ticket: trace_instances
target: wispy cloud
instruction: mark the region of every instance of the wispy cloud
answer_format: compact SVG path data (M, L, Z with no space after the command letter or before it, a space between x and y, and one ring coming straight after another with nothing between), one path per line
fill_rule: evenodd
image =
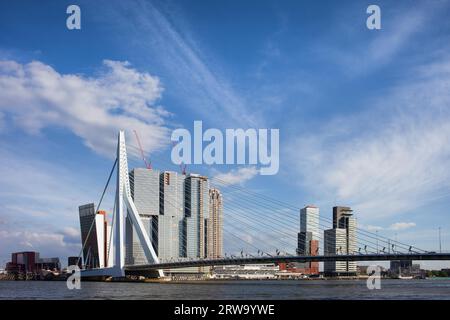
M413 44L419 44L413 39L426 29L427 23L433 23L434 18L443 8L444 3L434 2L435 3L423 2L412 6L408 6L392 4L381 6L381 13L382 29L375 31L369 31L362 24L360 28L354 28L355 22L353 14L355 9L362 13L362 7L358 2L357 9L345 7L345 12L339 12L338 17L339 21L334 24L338 26L335 31L347 34L351 42L351 50L349 50L348 43L344 41L342 46L332 47L327 46L328 41L321 40L318 52L326 52L325 58L333 62L342 67L345 73L354 76L365 74L385 66L394 61ZM337 34L333 33L331 36L335 38ZM352 21L349 25L348 21Z
M412 70L417 80L413 83L409 75L407 81L395 88L387 95L370 103L368 111L349 117L336 117L317 130L317 134L306 135L298 139L293 150L289 153L305 185L324 197L353 205L360 214L370 220L403 213L428 203L437 198L449 195L450 175L448 168L450 163L450 72L445 68L433 73L431 64L429 68L422 67ZM443 57L439 64L448 66L450 61L449 57ZM427 72L421 72L425 68Z
M189 32L188 24L182 23L183 19L179 11L172 8L171 12L166 12L152 3L138 0L133 6L127 3L126 7L113 7L111 13L119 23L123 21L121 30L128 30L130 37L139 36L131 42L153 61L158 61L159 65L164 68L171 80L171 89L176 92L193 114L199 115L206 119L214 120L221 119L221 123L226 121L243 126L256 125L256 116L254 111L250 109L245 100L232 86L214 59L210 55L206 58L205 50L195 38Z
M23 153L18 154L3 148L0 152L0 207L2 218L7 218L12 223L29 221L34 223L39 222L45 225L50 225L54 223L68 223L77 220L77 208L80 203L92 201L92 189L101 190L96 180L88 176L80 180L74 172L57 164L46 162ZM20 228L32 227L32 223L26 223ZM13 223L10 227L17 227Z
M24 130L30 134L38 134L43 129L49 127L62 127L68 129L83 140L86 146L99 153L109 156L114 154L117 133L118 129L136 130L145 137L143 141L145 150L154 150L163 147L163 139L168 133L168 129L164 125L164 118L170 114L157 104L163 89L158 78L146 73L141 73L131 67L128 62L122 62L105 60L103 69L97 77L86 77L74 74L61 74L50 66L38 61L23 64L10 60L0 62L0 110L13 120L14 125Z

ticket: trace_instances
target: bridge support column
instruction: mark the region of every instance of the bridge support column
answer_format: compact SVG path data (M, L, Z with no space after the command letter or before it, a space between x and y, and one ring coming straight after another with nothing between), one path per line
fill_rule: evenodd
M140 218L138 211L132 199L130 186L125 138L124 130L119 132L117 151L117 178L116 197L115 228L113 236L115 251L115 265L112 269L116 271L114 276L119 277L125 276L124 265L125 267L125 217L128 215L135 229L147 259L149 263L160 263L147 233ZM157 270L160 277L164 276L162 270Z

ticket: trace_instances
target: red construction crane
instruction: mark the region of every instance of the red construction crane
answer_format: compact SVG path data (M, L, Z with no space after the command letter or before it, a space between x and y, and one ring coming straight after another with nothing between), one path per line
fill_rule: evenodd
M141 154L142 158L147 169L152 169L151 164L152 163L147 162L147 160L144 154L140 140L138 135L135 129L134 131L138 144Z

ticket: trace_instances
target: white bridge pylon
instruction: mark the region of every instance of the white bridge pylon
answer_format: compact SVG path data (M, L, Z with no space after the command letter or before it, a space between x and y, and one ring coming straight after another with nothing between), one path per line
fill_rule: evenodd
M125 230L125 223L127 215L130 219L137 234L145 255L149 263L160 263L149 237L145 229L131 195L128 167L127 155L125 139L125 134L123 130L119 131L117 150L117 180L115 200L114 225L112 232L112 239L114 258L114 265L107 268L103 268L87 270L82 270L82 276L100 276L125 277L125 241L126 237ZM162 270L158 270L159 278L165 275Z

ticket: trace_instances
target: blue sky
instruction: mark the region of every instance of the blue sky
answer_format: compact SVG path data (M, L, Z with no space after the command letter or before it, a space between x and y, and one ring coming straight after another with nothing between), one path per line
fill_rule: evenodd
M67 256L78 253L79 243L77 208L79 204L97 200L111 166L117 129L125 127L131 140L133 128L140 133L144 148L160 159L170 160L170 131L181 126L192 130L193 120L202 120L206 128L280 128L280 172L273 176L261 176L252 168L241 166L189 166L188 170L235 180L236 175L241 175L240 185L300 207L311 202L321 207L321 216L331 217L331 207L336 204L353 206L360 226L427 249L438 249L437 227L442 226L443 249L450 250L450 228L448 208L450 203L450 109L449 1L377 1L382 13L382 29L375 31L366 29L367 1L137 1L130 2L115 1L16 1L0 4L0 186L0 265L7 261L11 251L33 249L45 255ZM82 30L66 29L66 7L73 3L81 6Z

